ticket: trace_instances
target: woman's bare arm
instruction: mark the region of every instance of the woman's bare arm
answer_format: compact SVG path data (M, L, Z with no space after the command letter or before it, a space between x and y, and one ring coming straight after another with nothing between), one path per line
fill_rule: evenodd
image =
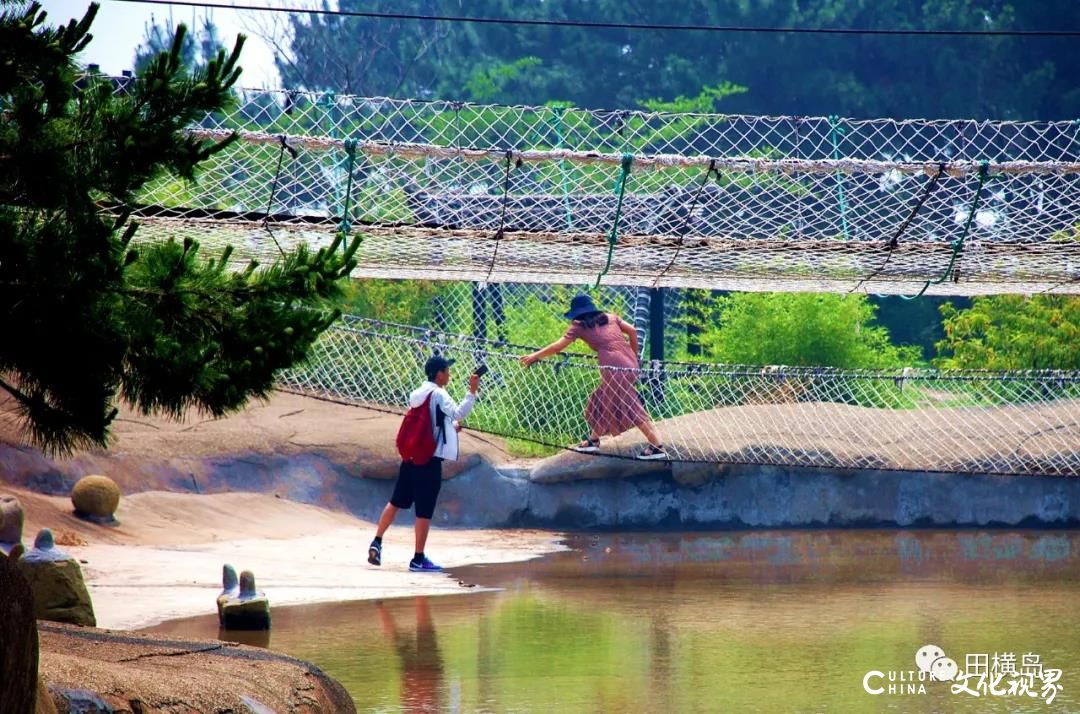
M630 344L635 355L639 355L639 348L637 331L631 325L617 317L620 330L629 338Z
M563 337L538 351L521 358L522 365L527 367L539 360L559 353L571 344L573 340Z

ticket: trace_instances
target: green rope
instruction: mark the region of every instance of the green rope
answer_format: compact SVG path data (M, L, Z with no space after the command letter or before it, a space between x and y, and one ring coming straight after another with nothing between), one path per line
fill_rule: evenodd
M837 171L837 190L842 224L842 228L845 240L849 240L849 232L846 213L847 209L842 178L842 172ZM840 124L840 118L836 115L829 115L829 121L832 129L831 133L831 137L834 150L834 160L840 160L839 137L846 131Z
M328 120L329 126L325 133L329 136L333 134L334 124L334 119L332 115L332 110L336 105L336 94L332 91L328 91L320 97L319 102L324 108L324 117Z
M927 281L919 292L913 296L899 296L904 300L913 300L922 296L930 286L942 283L952 274L955 264L963 248L964 244L976 215L981 198L982 190L989 177L989 162L984 161L980 164L979 173L979 180L974 199L961 235L952 245L953 249L949 263L941 276L936 279Z
M339 223L339 232L347 237L351 229L350 213L351 193L353 181L353 171L356 157L357 141L354 139L349 139L344 142L344 147L347 155L346 166L347 177L348 176L343 208L342 217Z
M618 199L613 225L608 236L609 248L605 267L598 277L594 287L598 288L602 279L608 272L612 263L613 251L617 241L619 222L623 205L626 184L629 176L633 158L632 154L627 153L622 156L621 173L617 183Z
M565 159L561 159L559 165L562 182L563 201L564 205L566 220L566 226L568 230L572 230L573 224L572 213L568 195L569 191L568 176ZM554 128L557 140L557 148L564 148L564 140L562 120L562 116L565 111L566 107L559 106L553 107L554 119Z

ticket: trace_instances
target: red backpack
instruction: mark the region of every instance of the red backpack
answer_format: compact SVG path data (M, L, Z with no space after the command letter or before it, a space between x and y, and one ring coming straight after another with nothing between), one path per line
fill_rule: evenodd
M436 442L433 432L430 407L433 392L427 396L422 405L410 408L403 419L396 438L396 445L403 461L410 462L416 465L425 465L430 461L436 451Z

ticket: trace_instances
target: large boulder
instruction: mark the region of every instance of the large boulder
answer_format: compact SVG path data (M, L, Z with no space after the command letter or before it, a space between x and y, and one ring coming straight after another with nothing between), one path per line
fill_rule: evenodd
M351 696L341 685L312 664L266 650L242 646L232 642L186 640L128 632L118 633L51 623L39 623L42 677L47 681L60 711L101 712L181 712L196 714L275 712L282 714L356 714Z
M120 501L120 490L114 481L106 476L98 475L90 475L82 478L74 486L71 496L75 511L78 516L102 523L114 523L114 515Z
M96 626L96 619L80 566L75 559L55 547L50 529L42 529L35 540L34 547L19 559L18 566L33 592L34 612L37 619L87 626Z
M0 555L0 677L0 712L7 714L34 714L37 685L38 642L32 592L13 560Z
M22 531L24 518L22 507L18 499L13 496L0 494L0 553L6 554L16 544L21 542Z

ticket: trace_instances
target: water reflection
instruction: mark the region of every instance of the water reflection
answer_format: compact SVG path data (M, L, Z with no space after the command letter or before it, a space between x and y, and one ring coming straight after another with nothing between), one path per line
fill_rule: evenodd
M415 627L407 631L399 630L392 611L382 602L377 602L375 606L382 629L387 641L392 643L396 651L401 678L400 687L400 700L402 712L418 712L443 711L443 705L439 697L444 690L444 668L431 615L427 597L418 597L414 599L415 609Z
M841 711L1080 711L1080 534L1068 532L780 531L767 533L670 535L587 535L570 538L573 550L528 563L459 569L453 575L468 582L504 588L500 593L276 609L269 647L315 662L350 689L360 711L560 712ZM861 685L866 672L915 671L915 652L927 643L940 647L963 668L968 653L1036 653L1046 667L1063 669L1062 690L1049 708L1041 698L979 697L952 693L944 682L928 683L924 692L868 695ZM201 637L217 635L215 617L162 625L157 631Z

